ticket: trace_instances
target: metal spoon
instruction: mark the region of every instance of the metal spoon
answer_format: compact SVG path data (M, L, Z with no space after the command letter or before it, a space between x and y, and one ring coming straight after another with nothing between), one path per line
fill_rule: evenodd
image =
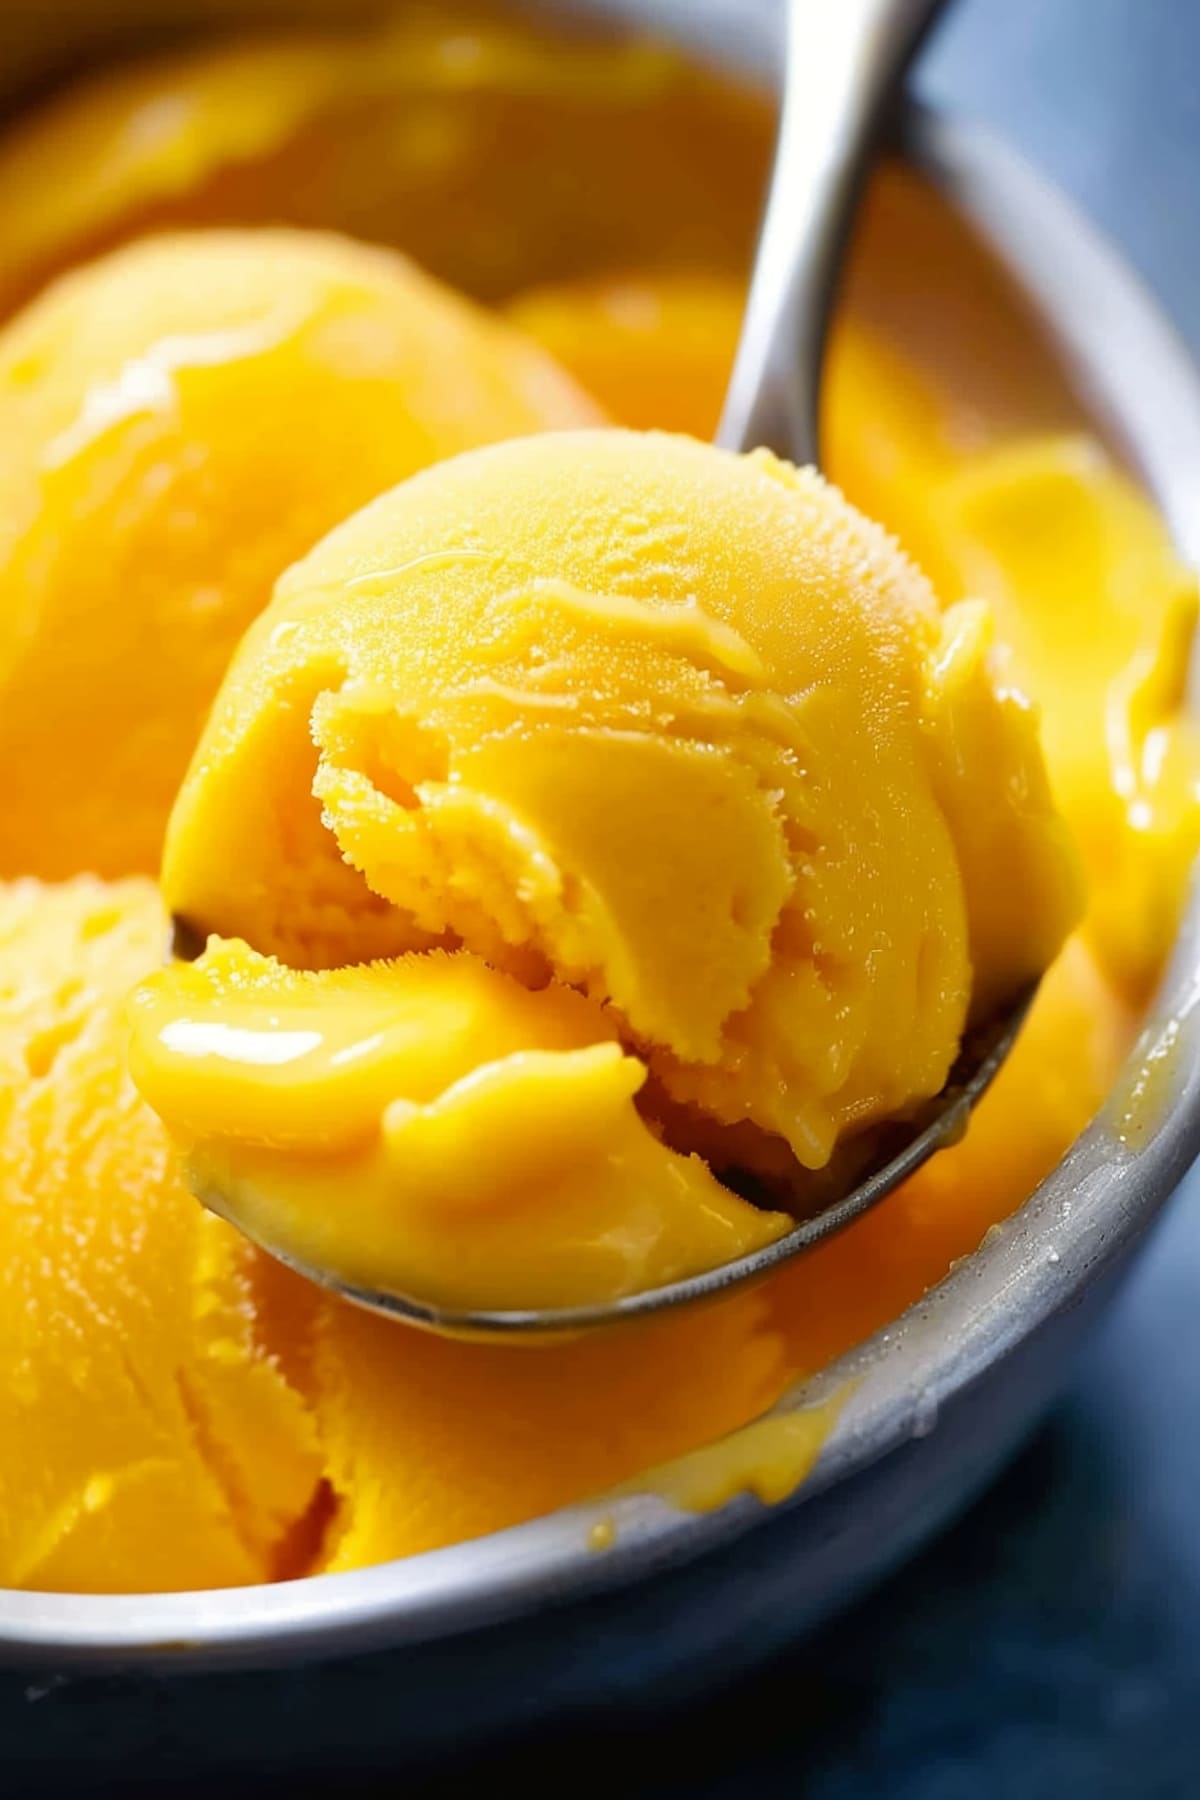
M899 80L940 6L942 0L787 0L784 84L775 158L738 348L716 441L739 452L764 445L794 463L818 465L818 403L825 341L846 246L872 149Z
M741 450L764 445L798 463L816 462L821 361L837 280L863 173L886 102L941 0L788 0L785 87L775 163L739 348L718 436L724 447ZM529 1310L447 1310L403 1295L350 1286L331 1273L299 1264L276 1244L264 1247L308 1278L373 1311L447 1335L496 1339L568 1335L698 1302L764 1275L862 1216L942 1148L962 1136L972 1111L1002 1066L1023 1023L1034 993L1028 988L1003 1015L968 1035L946 1086L916 1117L871 1139L870 1160L850 1185L824 1184L833 1197L763 1249L688 1278L595 1306ZM201 1196L220 1211L221 1195Z

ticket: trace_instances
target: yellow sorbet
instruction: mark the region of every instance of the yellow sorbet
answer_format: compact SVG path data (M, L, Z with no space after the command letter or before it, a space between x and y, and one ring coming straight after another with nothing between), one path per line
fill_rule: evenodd
M1144 1000L1171 945L1200 836L1200 735L1183 708L1197 613L1196 579L1175 554L1149 504L1091 439L1059 435L998 448L953 472L929 496L929 526L939 537L943 563L960 588L987 597L1014 652L1014 666L1044 699L1044 742L1058 797L1082 847L1094 894L1087 927L1103 963L1133 1000Z
M657 1325L564 1345L547 1354L440 1342L327 1299L200 1210L169 1172L166 1132L121 1076L117 1015L128 987L161 961L167 924L149 884L76 884L59 894L24 883L0 902L0 986L27 1023L8 1042L0 1108L0 1236L5 1248L4 1364L20 1372L7 1393L2 1441L13 1449L0 1473L6 1533L0 1584L73 1589L176 1588L309 1570L353 1568L478 1536L608 1487L754 1419L787 1385L895 1318L1018 1204L1067 1147L1108 1090L1136 1020L1078 936L1053 966L1011 1060L961 1146L946 1153L870 1216L755 1292ZM192 1271L220 1350L199 1357L210 1396L220 1371L227 1437L241 1447L244 1490L278 1496L250 1533L277 1548L247 1556L224 1480L214 1485L165 1387L164 1370L185 1338L176 1255ZM878 480L916 455L901 433L909 412L871 402ZM929 488L894 489L889 521L908 538L928 526ZM309 1511L311 1420L330 1489L327 1531ZM130 1356L167 1422L163 1431L129 1400ZM151 1441L144 1511L136 1481L88 1486L94 1474L145 1462ZM1069 705L1074 659L1065 645L1046 696L1051 706ZM73 1271L70 1355L64 1354L57 1258ZM1125 579L1106 533L1095 573L1101 594ZM1024 601L1016 579L1010 590L1026 631L1037 632L1041 595ZM1161 527L1138 501L1166 570L1172 566ZM872 395L843 383L831 404L849 409ZM866 444L847 411L838 429L843 444ZM281 1405L283 1430L264 1429L262 1405ZM81 1036L49 1063L64 1023ZM124 1525L109 1538L105 1521L124 1506ZM1109 644L1110 680L1120 679L1120 654ZM214 1252L191 1257L194 1231ZM21 1234L37 1248L14 1258Z
M324 1468L313 1421L254 1328L248 1290L254 1253L237 1233L197 1207L175 1175L165 1133L124 1072L123 993L161 957L165 919L149 881L106 886L84 879L56 889L25 881L0 890L0 1368L0 1585L93 1592L238 1585L289 1573L312 1552L302 1530Z
M1108 1091L1176 919L1198 819L1195 729L1179 712L1195 600L1153 509L1093 443L1061 435L994 445L965 401L851 321L839 321L827 374L823 453L831 477L914 554L944 602L983 593L1042 709L1054 794L1082 847L1090 881L1088 921L1052 966L1014 1054L966 1136L872 1214L754 1292L656 1325L529 1352L438 1341L332 1301L196 1206L172 1172L165 1129L122 1074L124 991L161 962L167 921L146 882L0 892L0 1366L0 1585L110 1591L205 1586L360 1566L476 1537L604 1489L754 1420L788 1384L896 1318L1018 1204L1062 1154ZM184 48L133 67L91 73L0 140L0 309L9 310L55 271L149 229L290 221L397 243L443 278L495 299L522 293L513 314L623 422L705 433L716 419L740 313L740 280L772 138L769 109L723 93L657 50L563 56L506 24L468 29L442 5L427 20L357 37L325 32ZM0 607L0 730L14 692L3 671L18 639L52 714L56 691L121 696L107 739L80 755L62 718L42 763L6 764L1 860L24 782L42 810L62 743L68 810L25 838L29 869L153 868L173 785L228 654L281 568L343 514L417 465L374 435L382 384L352 391L329 378L328 331L315 321L292 360L177 378L183 416L263 443L288 479L264 481L246 449L222 493L222 591L264 531L280 539L210 642L203 621L219 577L196 578L194 604L160 616L158 576L177 565L209 490L175 469L172 505L124 557L100 514L105 493L139 517L138 451L112 426L118 464L95 463L96 521L56 563L58 535L89 509L48 470L20 492L68 496L36 543L79 609ZM331 856L307 905L312 942L337 933L349 906L368 955L409 949L413 927ZM912 217L884 176L868 264L912 245ZM359 1043L357 1002L341 1005L339 971L317 1001L321 1032ZM228 945L201 967L191 1003L204 1005L225 971L264 972L252 953ZM317 805L291 819L293 865L313 875L312 844L326 838ZM614 1009L577 996L575 1017L601 1020L586 1050L624 1041ZM920 258L927 289L963 283L963 264L940 253ZM1004 323L974 288L976 347ZM39 502L9 500L0 541L7 545ZM288 536L290 480L312 524ZM267 1100L233 1066L232 1085L252 1108ZM506 980L544 980L525 951ZM111 360L73 392L115 384ZM477 961L481 991L515 993ZM132 329L114 371L145 354ZM483 433L500 437L553 421L540 416ZM153 457L175 467L176 439L162 436ZM192 311L166 335L211 329ZM11 424L0 462L24 455ZM277 439L261 407L283 407Z
M265 603L280 570L356 506L428 462L476 444L548 427L595 422L596 410L539 349L391 255L329 237L265 231L168 237L136 246L65 279L0 333L0 774L5 794L0 873L61 877L83 868L110 875L155 871L168 809L234 644Z
M959 1260L977 1250L989 1229L1008 1216L1055 1166L1104 1100L1136 1031L1136 1015L1115 991L1078 933L1048 971L1009 1059L975 1113L964 1142L942 1152L871 1213L778 1274L769 1286L772 1317L787 1339L789 1364L797 1374L810 1374L895 1320Z
M703 73L663 46L571 37L569 49L545 31L473 6L434 1L369 29L281 30L250 37L204 41L92 71L16 122L0 139L0 313L9 311L51 276L124 240L185 225L295 225L335 230L398 247L455 287L491 299L538 280L580 273L622 258L637 267L685 262L712 269L740 268L748 255L773 136L771 105Z
M176 1175L165 1131L123 1071L127 988L160 963L168 924L152 883L79 880L54 888L27 881L0 888L0 1367L0 1588L117 1593L239 1585L410 1554L516 1522L606 1488L757 1417L787 1384L783 1339L760 1298L749 1294L685 1320L556 1347L551 1355L446 1343L359 1313L263 1258L240 1234L196 1205Z
M675 1153L658 1140L634 1107L647 1069L616 1042L614 1025L594 1003L555 983L533 992L469 954L434 952L323 974L296 973L234 941L216 940L198 964L152 978L136 993L131 1071L187 1151L183 1167L191 1189L265 1245L283 1245L298 1263L361 1288L408 1294L444 1308L510 1308L573 1305L645 1289L739 1256L778 1236L791 1222L785 1215L761 1211L721 1187L700 1157Z
M558 1216L557 1231L596 1199L590 1166L602 1158L605 1237L623 1209L640 1239L653 1161L663 1168L657 1233L674 1243L689 1208L697 1227L676 1268L710 1266L720 1242L749 1244L781 1229L706 1182L697 1159L677 1157L635 1126L634 1093L652 1120L666 1096L670 1139L730 1163L758 1156L714 1142L712 1124L779 1140L809 1169L824 1167L842 1136L905 1110L943 1086L969 1012L996 1006L1050 961L1079 910L1073 859L1047 792L1030 705L1007 686L980 607L940 613L918 571L820 479L761 455L741 459L684 438L612 432L523 441L443 465L350 520L286 577L234 662L172 818L163 873L167 904L194 929L242 934L256 949L320 969L355 961L384 930L409 954L355 983L356 1005L399 1006L432 941L447 937L490 965L471 992L505 1007L500 969L557 1007L563 984L588 994L595 1016L560 1062L498 1063L482 1011L449 1090L435 1074L430 1097L390 1062L382 1087L354 1068L371 1134L367 1171L320 1137L319 1118L359 1118L328 1056L293 1064L310 1133L299 1147L271 1124L288 1065L243 1055L246 959L215 944L197 967L161 976L135 1017L135 1067L144 1092L186 1143L196 1189L304 1261L319 1244L338 1270L376 1250L376 1271L424 1252L386 1245L389 1233L423 1238L429 1199L478 1227L507 1192L509 1215ZM297 980L261 965L260 1032L287 1031L289 998L345 1004L345 979ZM602 1262L568 1296L561 1272L521 1278L549 1298L599 1298L624 1290ZM430 1044L439 1041L441 994L424 974ZM449 1254L445 1277L464 1294L475 1278ZM480 1270L495 1284L507 1266L483 1257ZM190 1086L222 1097L196 1110Z
M539 342L596 397L616 422L638 428L666 428L709 439L717 430L746 303L744 283L734 276L684 270L584 277L574 281L549 283L518 296L506 310L511 322Z
M829 474L857 505L896 533L946 603L968 593L988 600L1020 685L1038 697L1045 757L1058 803L1083 854L1089 881L1088 933L1102 962L1132 1001L1144 1000L1172 941L1200 837L1200 739L1184 705L1197 608L1196 578L1175 553L1152 506L1092 436L1068 433L992 440L982 418L849 314L835 321L824 382L823 453ZM618 422L705 431L715 429L740 329L745 286L736 278L675 271L599 277L538 287L512 304L509 313L577 375ZM875 232L898 229L885 209L868 222Z

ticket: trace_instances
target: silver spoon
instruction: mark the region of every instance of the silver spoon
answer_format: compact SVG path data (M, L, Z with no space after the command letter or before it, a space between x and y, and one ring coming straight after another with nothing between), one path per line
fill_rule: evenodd
M887 101L941 0L788 0L786 74L775 162L740 342L717 439L725 447L738 450L764 445L797 463L817 462L817 426L821 363L836 284L866 162ZM399 1294L353 1286L327 1271L302 1265L274 1243L263 1247L309 1279L372 1311L446 1335L498 1339L567 1336L708 1299L757 1278L806 1251L869 1211L942 1148L960 1138L972 1113L1012 1048L1033 999L1031 987L1003 1015L968 1035L945 1087L916 1117L871 1140L871 1160L850 1185L825 1184L833 1197L798 1220L793 1229L760 1250L685 1279L596 1305L555 1309L451 1310ZM220 1212L222 1195L199 1196Z
M833 302L863 178L889 101L942 0L787 0L784 89L774 164L737 353L716 441L740 452L764 445L792 462L818 465L818 414L821 367Z

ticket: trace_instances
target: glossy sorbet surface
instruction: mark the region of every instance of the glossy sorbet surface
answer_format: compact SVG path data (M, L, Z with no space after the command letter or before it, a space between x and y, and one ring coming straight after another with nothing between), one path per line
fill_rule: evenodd
M111 254L33 301L0 336L4 597L0 612L0 1354L0 1586L98 1592L229 1586L367 1564L477 1536L628 1481L757 1420L788 1388L909 1306L1031 1192L1105 1096L1173 932L1196 839L1197 746L1180 712L1196 597L1151 510L1098 446L1055 417L1035 434L988 430L920 366L851 318L833 345L827 426L831 478L898 537L934 585L812 478L680 442L604 435L503 447L422 474L311 547L376 494L464 449L598 420L706 434L714 421L736 329L770 118L652 51L561 53L502 26L448 28L435 18L369 39L295 38L198 50L89 82L32 114L0 149L0 242L8 307L97 250ZM135 1088L127 1053L133 1002L136 1071L184 1141L187 1173L289 1217L322 1159L386 1223L400 1169L423 1279L538 1268L562 1291L654 1276L776 1228L716 1182L697 1151L776 1165L781 1142L815 1166L858 1115L936 1086L969 1003L1041 966L1074 916L1075 894L1023 691L1036 693L1052 792L1086 865L1088 912L1050 969L1016 1051L967 1135L868 1218L762 1287L699 1312L537 1352L446 1342L391 1326L298 1280L190 1196L164 1126ZM806 1425L796 1443L752 1437L729 1465L659 1484L685 1504L713 1504L739 1483L778 1499L804 1474L820 1436ZM739 855L695 856L683 904L656 889L685 799ZM226 939L166 980L167 909L152 877L189 757L166 863L170 905ZM597 834L596 736L618 740L629 804ZM784 600L810 530L835 577L789 613ZM324 232L383 239L509 319L436 287L411 264ZM870 937L895 1019L861 981L861 934ZM908 884L903 922L863 889L871 876ZM205 714L238 642L280 583L269 614L246 638L198 752ZM870 230L885 245L904 197L887 187ZM849 684L881 700L850 728ZM690 958L711 942L711 982L689 981ZM990 879L1014 855L1023 884ZM811 679L826 647L837 679Z

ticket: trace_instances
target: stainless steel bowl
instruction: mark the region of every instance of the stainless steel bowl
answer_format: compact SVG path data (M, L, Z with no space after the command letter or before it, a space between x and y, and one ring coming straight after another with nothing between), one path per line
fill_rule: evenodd
M0 1593L0 1657L21 1668L89 1673L259 1666L394 1647L364 1691L386 1709L396 1735L422 1743L447 1728L446 1687L453 1686L452 1730L458 1735L570 1706L661 1696L758 1658L849 1600L957 1510L1012 1448L1063 1380L1074 1350L1200 1147L1200 911L1193 905L1164 984L1111 1103L1027 1204L920 1304L788 1403L801 1405L853 1377L857 1383L813 1474L794 1499L770 1511L748 1496L698 1516L645 1496L579 1506L479 1541L363 1571L243 1590L133 1598ZM1200 556L1200 382L1188 356L1131 274L1069 206L1006 151L967 125L913 110L902 127L902 148L977 240L972 255L995 257L1013 280L996 359L1001 372L1052 353L1078 408L1122 451L1156 498L1185 554ZM743 31L740 1L593 4L592 11L653 14L687 44L763 64L770 31ZM1121 1102L1149 1057L1171 1045L1172 1092L1133 1149L1119 1138ZM613 1518L617 1542L602 1555L589 1548L589 1528ZM291 1712L283 1735L302 1752L305 1721ZM87 17L69 9L59 28Z

